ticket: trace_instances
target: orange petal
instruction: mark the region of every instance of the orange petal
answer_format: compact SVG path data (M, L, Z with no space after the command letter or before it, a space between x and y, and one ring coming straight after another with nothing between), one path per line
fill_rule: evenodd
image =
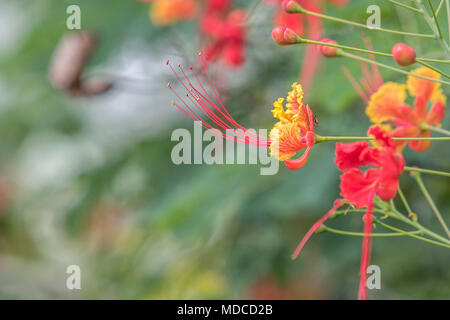
M293 170L297 170L299 169L305 165L308 159L310 151L311 151L312 147L308 147L300 158L292 160L292 159L285 160L285 164L288 169Z
M396 129L392 131L391 136L394 137L415 137L419 135L420 133L420 129L416 126L400 126L396 128ZM408 142L409 141L400 141L396 140L394 142L396 146L396 151L401 152Z
M306 147L306 144L301 142L300 129L295 122L278 122L271 131L270 134L271 145L270 146L271 155L282 161L289 159L295 155L298 151Z
M181 20L187 20L193 17L195 13L197 6L195 0L155 0L150 8L150 17L152 21L155 25L167 25L175 23Z
M407 85L409 92L411 96L421 96L425 101L429 101L435 93L439 91L440 83L435 82L415 77L416 76L409 76L407 81ZM411 73L434 79L440 80L440 74L428 68L423 67L413 70Z
M286 108L286 112L288 115L292 115L293 121L296 121L302 130L304 132L308 130L308 117L306 108L303 101L303 90L301 85L296 82L292 84L292 90L288 94L286 101L287 101Z
M444 117L445 115L445 109L443 104L441 101L437 101L432 107L427 116L426 120L428 124L433 125L440 125L440 123Z
M398 84L390 82L388 82L381 86L378 91L371 96L369 103L367 107L366 112L372 122L376 123L380 123L389 120L394 120L397 116L398 112L398 108L404 105L404 102L406 98L406 94L405 85Z
M414 150L418 152L424 152L430 147L431 143L431 141L410 141L409 143L409 147ZM431 133L428 129L428 131L424 131L420 133L419 137L431 137Z

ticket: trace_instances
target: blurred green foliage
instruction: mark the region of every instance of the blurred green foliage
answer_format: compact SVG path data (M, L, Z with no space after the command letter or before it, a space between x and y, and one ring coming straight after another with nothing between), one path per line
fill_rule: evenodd
M244 165L218 166L174 166L170 159L172 129L193 127L191 122L170 105L171 93L164 87L172 77L163 64L168 57L184 64L193 63L200 47L195 22L184 22L172 27L156 28L148 21L148 5L137 1L85 0L76 1L44 0L37 1L3 0L0 4L0 24L3 30L11 28L11 35L0 48L0 143L2 211L0 215L0 298L181 299L272 297L277 298L355 298L357 292L361 239L327 234L314 235L298 260L290 261L290 255L303 234L332 204L339 195L338 171L334 164L334 145L322 144L313 149L308 166L293 173L281 165L276 176L260 176L258 166ZM226 83L226 100L230 113L246 126L271 128L273 121L270 111L272 102L280 96L285 96L291 83L297 79L304 52L303 47L277 47L270 38L272 8L259 4L250 23L248 61L241 71L210 67L213 77ZM374 240L373 262L382 269L382 289L368 292L372 298L386 299L407 298L450 298L450 251L408 238ZM61 37L68 32L65 26L66 6L79 3L82 11L82 29L95 31L100 37L100 44L87 70L127 75L124 71L138 69L138 81L124 79L110 92L99 97L72 99L51 87L47 80L47 69L52 53ZM358 79L361 75L360 65L354 61L330 59L321 61L312 89L305 97L319 119L318 133L326 135L363 135L369 124L363 104L340 69L344 64ZM405 150L408 164L448 171L449 147L435 142L425 155ZM382 23L384 28L428 30L412 13L394 9L386 0L382 5ZM411 178L406 175L402 179L402 186L421 222L435 230L441 230L430 209ZM420 56L440 51L433 41L386 36L377 32L365 31L376 49L387 53L397 40L415 43ZM426 176L424 180L447 220L450 207L450 185L444 178ZM325 22L325 35L343 44L364 46L359 29ZM344 8L327 7L327 13L364 23L368 1L352 1ZM66 269L69 264L80 265L82 272L82 290L68 291L65 286ZM347 215L329 223L337 228L362 231L361 215ZM384 79L405 82L405 77L382 70ZM254 6L254 1L237 1L240 7ZM447 116L443 127L450 128L450 122Z

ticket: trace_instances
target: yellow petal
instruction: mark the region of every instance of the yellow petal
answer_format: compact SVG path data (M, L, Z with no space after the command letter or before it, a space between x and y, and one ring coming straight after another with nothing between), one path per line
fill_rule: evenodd
M435 82L415 77L416 76L409 76L407 81L407 85L410 95L415 97L418 96L422 96L425 101L429 101L436 93L438 96L438 92L440 87L440 83ZM440 74L428 68L423 67L413 70L412 73L415 74L420 75L425 77L434 79L439 80L441 79Z
M301 144L300 129L295 122L278 122L271 131L270 134L271 145L270 146L271 155L282 161L289 159L295 155L299 151L306 146L302 143Z
M371 122L376 123L380 123L389 120L395 119L397 114L398 108L404 104L406 98L406 94L405 85L397 84L392 82L388 82L381 86L378 91L371 96L369 103L366 109L366 114L370 117Z

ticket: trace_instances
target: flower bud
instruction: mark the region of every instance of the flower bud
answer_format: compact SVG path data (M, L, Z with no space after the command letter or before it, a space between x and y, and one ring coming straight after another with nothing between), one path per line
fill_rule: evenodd
M278 27L277 27L272 30L272 37L275 42L279 45L283 46L288 45L299 43L300 38L293 30L286 27L280 27L282 26Z
M325 57L329 58L333 58L338 56L338 48L324 45L320 45L319 48L320 53ZM337 42L327 38L320 40L320 42L336 45L337 43Z
M304 10L297 1L293 0L284 0L282 3L282 7L285 12L290 13L303 13L304 11Z
M397 43L392 49L392 54L395 61L401 66L408 66L416 62L416 53L414 49L407 45L403 43Z

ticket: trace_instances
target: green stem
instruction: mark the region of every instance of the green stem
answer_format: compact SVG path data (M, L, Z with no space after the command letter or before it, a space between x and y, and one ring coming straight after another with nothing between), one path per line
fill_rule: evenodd
M420 14L422 15L425 13L421 10L402 3L392 0L388 0L389 2L393 4L404 8Z
M387 69L404 74L410 76L412 76L426 80L436 82L443 84L450 85L450 82L431 78L422 76L418 74L411 73L398 68L393 67L385 64L380 63L376 61L348 53L343 51L341 54L342 56L350 58L368 63L374 64Z
M408 213L408 215L411 215L412 211L408 202L399 185L398 189L398 193L404 206Z
M388 33L398 34L406 36L412 36L426 38L435 38L435 36L431 34L425 34L406 32L400 31L381 28L374 29L367 26L367 25L344 19L330 16L323 14L307 10L303 8L298 4L294 9L288 13L301 13L332 21L346 24L359 27L366 29L380 31Z
M302 38L299 37L297 44L298 43L307 44L311 44L323 46L331 47L353 51L363 53L371 54L384 57L392 57L392 54L388 53L386 53L370 50L358 48L342 45L331 43Z
M450 131L437 127L433 126L427 126L427 130L428 128L429 130L444 134L450 136Z
M416 172L428 174L432 174L446 177L450 177L450 173L441 171L426 169L419 168L415 167L410 167L406 166L403 171Z
M430 62L437 63L450 64L450 60L444 60L428 58L416 58L416 61L419 62Z
M448 45L439 34L438 26L434 20L427 14L422 0L415 0L416 5L423 11L424 11L424 16L425 20L431 29L434 33L434 38L436 38L439 42L444 51L449 58L450 56L450 49Z
M446 6L447 16L449 36L449 43L450 41L450 9L449 0L446 0Z
M450 244L447 244L432 240L415 234L416 233L407 232L395 227L386 224L375 218L374 217L374 222L388 229L399 233L403 233L406 236L412 237L429 243L447 248L450 248Z
M366 141L375 140L375 137L365 136L354 136L356 137L350 136L321 136L316 134L316 144L319 143L329 141ZM450 137L395 137L391 140L398 141L450 141Z
M436 72L449 79L450 79L450 76L438 69L429 64L422 61L420 61L416 60L416 63L420 64Z
M439 13L442 6L443 6L444 2L444 0L441 0L439 5L438 6L436 10L436 15L437 17Z
M350 213L364 213L368 210L364 209L348 209L346 210L338 210L329 218L333 219L343 214ZM373 212L383 214L385 214L385 211L373 208Z
M299 37L298 42L296 43L307 44L311 44L315 45L331 47L351 51L375 55L383 57L387 57L391 58L394 56L390 53L388 53L371 50L358 48L337 44L308 39ZM444 60L428 58L416 58L416 62L421 63L432 62L437 63L450 64L450 60Z
M342 230L331 228L323 224L319 230L319 232L327 232L342 235L354 236L363 237L366 235L365 233L355 232ZM421 232L417 230L415 231L408 232L406 231L402 232L390 233L373 233L367 234L370 237L386 237L405 236L411 234L416 234Z
M414 238L416 238L428 242L450 248L450 241L431 231L424 227L418 223L407 218L400 213L396 210L391 210L384 202L379 199L375 200L379 206L384 208L383 210L375 208L373 210L374 213L379 213L401 221L406 223L416 228L420 233L425 234L439 241L435 241L422 237L418 236ZM346 210L337 210L331 218L335 218L340 215L347 213L364 213L367 211L364 209L348 209ZM403 234L409 236L415 235L410 232L407 232L397 228L394 229L390 229ZM384 225L388 228L395 228L386 224Z
M388 206L386 203L379 199L376 199L377 203L380 207L385 209L385 213L389 215L391 217L410 225L421 231L422 233L427 235L439 241L448 245L450 245L450 241L447 239L424 227L419 223L408 218L398 211Z
M432 209L437 218L445 231L446 235L450 240L450 232L443 218L431 197L429 193L424 184L419 172L415 172L414 174L413 172L413 176L416 180L421 190Z
M429 5L431 9L434 19L435 25L437 29L439 37L439 39L443 39L442 33L440 27L436 14L436 13L433 6L431 2L431 0L428 0Z

